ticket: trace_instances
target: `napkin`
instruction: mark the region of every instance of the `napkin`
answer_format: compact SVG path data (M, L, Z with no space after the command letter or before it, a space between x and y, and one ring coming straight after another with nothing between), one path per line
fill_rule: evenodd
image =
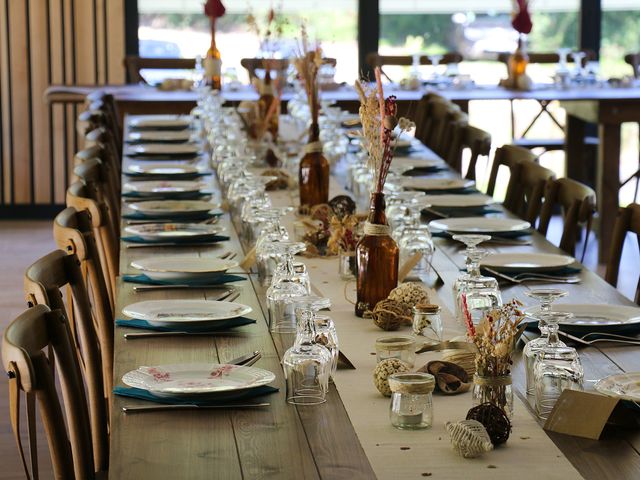
M529 236L533 233L531 229L525 229L523 230L495 233L495 235L490 233L486 233L487 235L491 235L497 238L505 238L514 239L519 238L525 236ZM442 231L432 231L431 233L433 237L446 238L451 238L452 234L448 232ZM478 233L481 234L486 234L484 233Z
M124 219L135 220L170 220L178 222L183 221L196 221L205 220L223 215L222 210L214 210L209 212L192 214L172 214L152 216L147 215L141 212L135 211L121 215Z
M193 244L207 244L228 241L231 237L222 235L210 235L199 237L195 239L191 239L182 237L174 239L164 239L151 240L145 239L139 236L132 235L130 236L121 237L121 240L126 242L143 244L166 243L174 243L178 244L182 243Z
M214 325L198 326L194 323L185 323L178 326L159 326L153 325L145 320L137 319L116 319L115 323L117 326L163 332L183 331L188 332L211 332L223 330L256 323L256 320L245 317L237 317L235 318L217 321Z
M236 391L221 393L219 397L214 398L210 397L200 399L194 396L185 397L177 396L163 397L157 396L146 390L133 387L127 387L117 386L113 389L113 393L120 396L135 398L163 404L179 404L203 406L221 404L226 404L230 401L249 399L277 392L280 389L267 385Z
M171 281L167 280L154 280L143 274L126 274L121 277L126 283L136 283L150 285L215 285L246 280L246 277L238 275L228 274L215 275L210 277L199 278L198 280L190 279L180 279Z

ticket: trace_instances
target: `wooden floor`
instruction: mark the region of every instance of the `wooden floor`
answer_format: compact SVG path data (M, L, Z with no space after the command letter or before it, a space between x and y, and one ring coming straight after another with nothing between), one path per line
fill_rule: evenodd
M38 258L56 248L51 235L51 221L0 221L0 332L18 314L27 307L23 296L22 285L23 274L26 267ZM0 375L0 479L24 479L23 471L9 421L7 384L5 375ZM628 298L633 298L638 278L638 245L636 239L629 237L624 250L619 288ZM41 478L52 478L46 441L40 430L38 442ZM591 235L584 264L589 268L603 274L605 268L597 265L597 240ZM559 221L553 223L548 237L557 245L561 230ZM578 250L578 257L581 251L581 245Z

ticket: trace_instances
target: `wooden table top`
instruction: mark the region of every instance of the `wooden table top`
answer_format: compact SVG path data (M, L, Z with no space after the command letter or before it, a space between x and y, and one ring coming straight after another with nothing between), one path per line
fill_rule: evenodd
M285 403L284 382L280 360L290 339L273 336L268 331L263 297L264 291L253 274L245 274L247 280L236 283L242 295L236 301L252 306L257 324L238 328L239 335L211 337L169 337L149 339L125 340L123 334L131 329L116 327L114 372L115 384L120 386L123 374L140 366L188 362L224 361L254 350L262 350L263 358L257 366L275 371L280 392L266 397L272 406L263 409L210 412L166 412L125 415L120 408L144 402L115 396L112 411L110 473L114 479L204 478L376 478L370 459L365 454L338 391L331 385L327 403L318 407L293 407ZM551 438L584 478L637 478L640 468L640 436L637 431L608 430L600 441L591 441L552 433ZM640 371L640 358L635 347L601 347L580 349L587 381L622 371ZM129 263L134 259L155 255L172 254L210 256L229 250L241 254L243 249L227 215L221 219L231 237L230 241L211 247L170 249L155 247L130 249L121 243L121 274L132 272ZM567 301L578 303L601 303L631 305L630 301L592 272L585 269L580 273L582 284L561 286L571 293ZM445 282L435 289L447 307L452 308L451 288L464 263L459 245L445 239L435 239L437 249L432 264ZM165 290L148 293L133 293L132 284L119 280L116 313L121 318L121 308L136 301L166 298L208 298L216 293L204 290ZM532 246L489 246L492 250L514 252L518 251L559 252L540 235L534 233ZM524 298L523 292L530 286L502 286L503 299ZM513 381L519 396L522 397L524 374L521 363L516 362ZM371 372L356 370L349 374L370 378ZM537 474L532 470L522 473L522 478L532 478ZM337 270L335 263L325 260L328 269ZM455 176L451 171L441 176Z

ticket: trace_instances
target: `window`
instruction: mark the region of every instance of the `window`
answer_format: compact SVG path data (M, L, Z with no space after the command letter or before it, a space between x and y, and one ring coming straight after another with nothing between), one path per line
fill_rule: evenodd
M240 65L240 59L257 57L260 49L259 40L249 29L246 20L249 6L260 23L272 4L287 17L289 24L285 26L280 46L285 55L294 53L301 22L306 20L311 38L320 40L325 56L337 59L336 80L352 82L357 74L357 0L286 0L278 2L263 0L230 0L225 3L227 13L217 23L217 44L223 59L223 75L237 75L240 81L248 82L248 74ZM206 53L210 40L208 19L203 15L203 0L138 0L139 18L139 46L140 56L166 56L192 58ZM144 72L146 79L149 75L176 76L180 72Z

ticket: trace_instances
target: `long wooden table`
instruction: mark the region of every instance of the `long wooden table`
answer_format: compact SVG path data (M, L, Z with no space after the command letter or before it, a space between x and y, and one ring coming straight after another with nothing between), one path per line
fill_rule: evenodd
M272 405L265 409L206 412L165 412L125 415L121 407L143 402L115 396L112 411L110 474L117 479L208 478L414 478L430 475L441 478L509 478L516 475L522 477L575 478L637 478L640 468L638 431L608 431L599 442L560 435L549 435L559 450L552 445L523 403L518 402L513 434L507 446L474 461L459 459L450 449L442 422L462 418L470 405L470 394L434 398L436 420L433 429L425 432L401 432L389 426L388 401L378 395L371 382L373 339L385 335L370 322L356 318L344 297L344 282L338 279L336 260L305 258L315 291L333 299L331 315L336 323L343 353L354 362L357 370L339 371L325 404L317 407L294 407L285 403L282 369L279 361L292 339L268 333L263 289L252 274L245 274L247 280L236 284L242 292L237 301L252 306L256 324L239 328L240 335L208 337L175 337L124 340L125 328L116 327L114 372L116 384L121 384L121 375L139 366L195 361L224 361L250 351L261 350L264 358L257 365L275 372L280 393L265 397ZM613 347L581 349L586 379L593 380L615 372L640 370L637 348ZM131 273L130 261L146 256L172 254L210 256L229 250L242 254L243 249L227 215L221 219L232 239L214 247L188 248L128 248L122 243L120 273ZM452 309L451 287L464 263L458 244L439 238L433 263L445 285L433 285L432 299ZM581 285L566 285L571 302L625 304L632 303L590 271L581 272ZM216 292L204 290L166 290L150 293L133 293L132 284L119 281L116 313L133 301L161 298L211 298ZM542 237L534 233L531 247L494 247L499 251L558 251ZM525 285L503 287L503 297L524 299ZM522 398L524 374L518 361L513 375L518 396ZM290 204L296 193L284 192L272 194L274 204ZM446 314L447 334L459 333L459 326ZM339 179L332 179L332 194L343 192ZM432 354L419 357L418 365L436 356Z

